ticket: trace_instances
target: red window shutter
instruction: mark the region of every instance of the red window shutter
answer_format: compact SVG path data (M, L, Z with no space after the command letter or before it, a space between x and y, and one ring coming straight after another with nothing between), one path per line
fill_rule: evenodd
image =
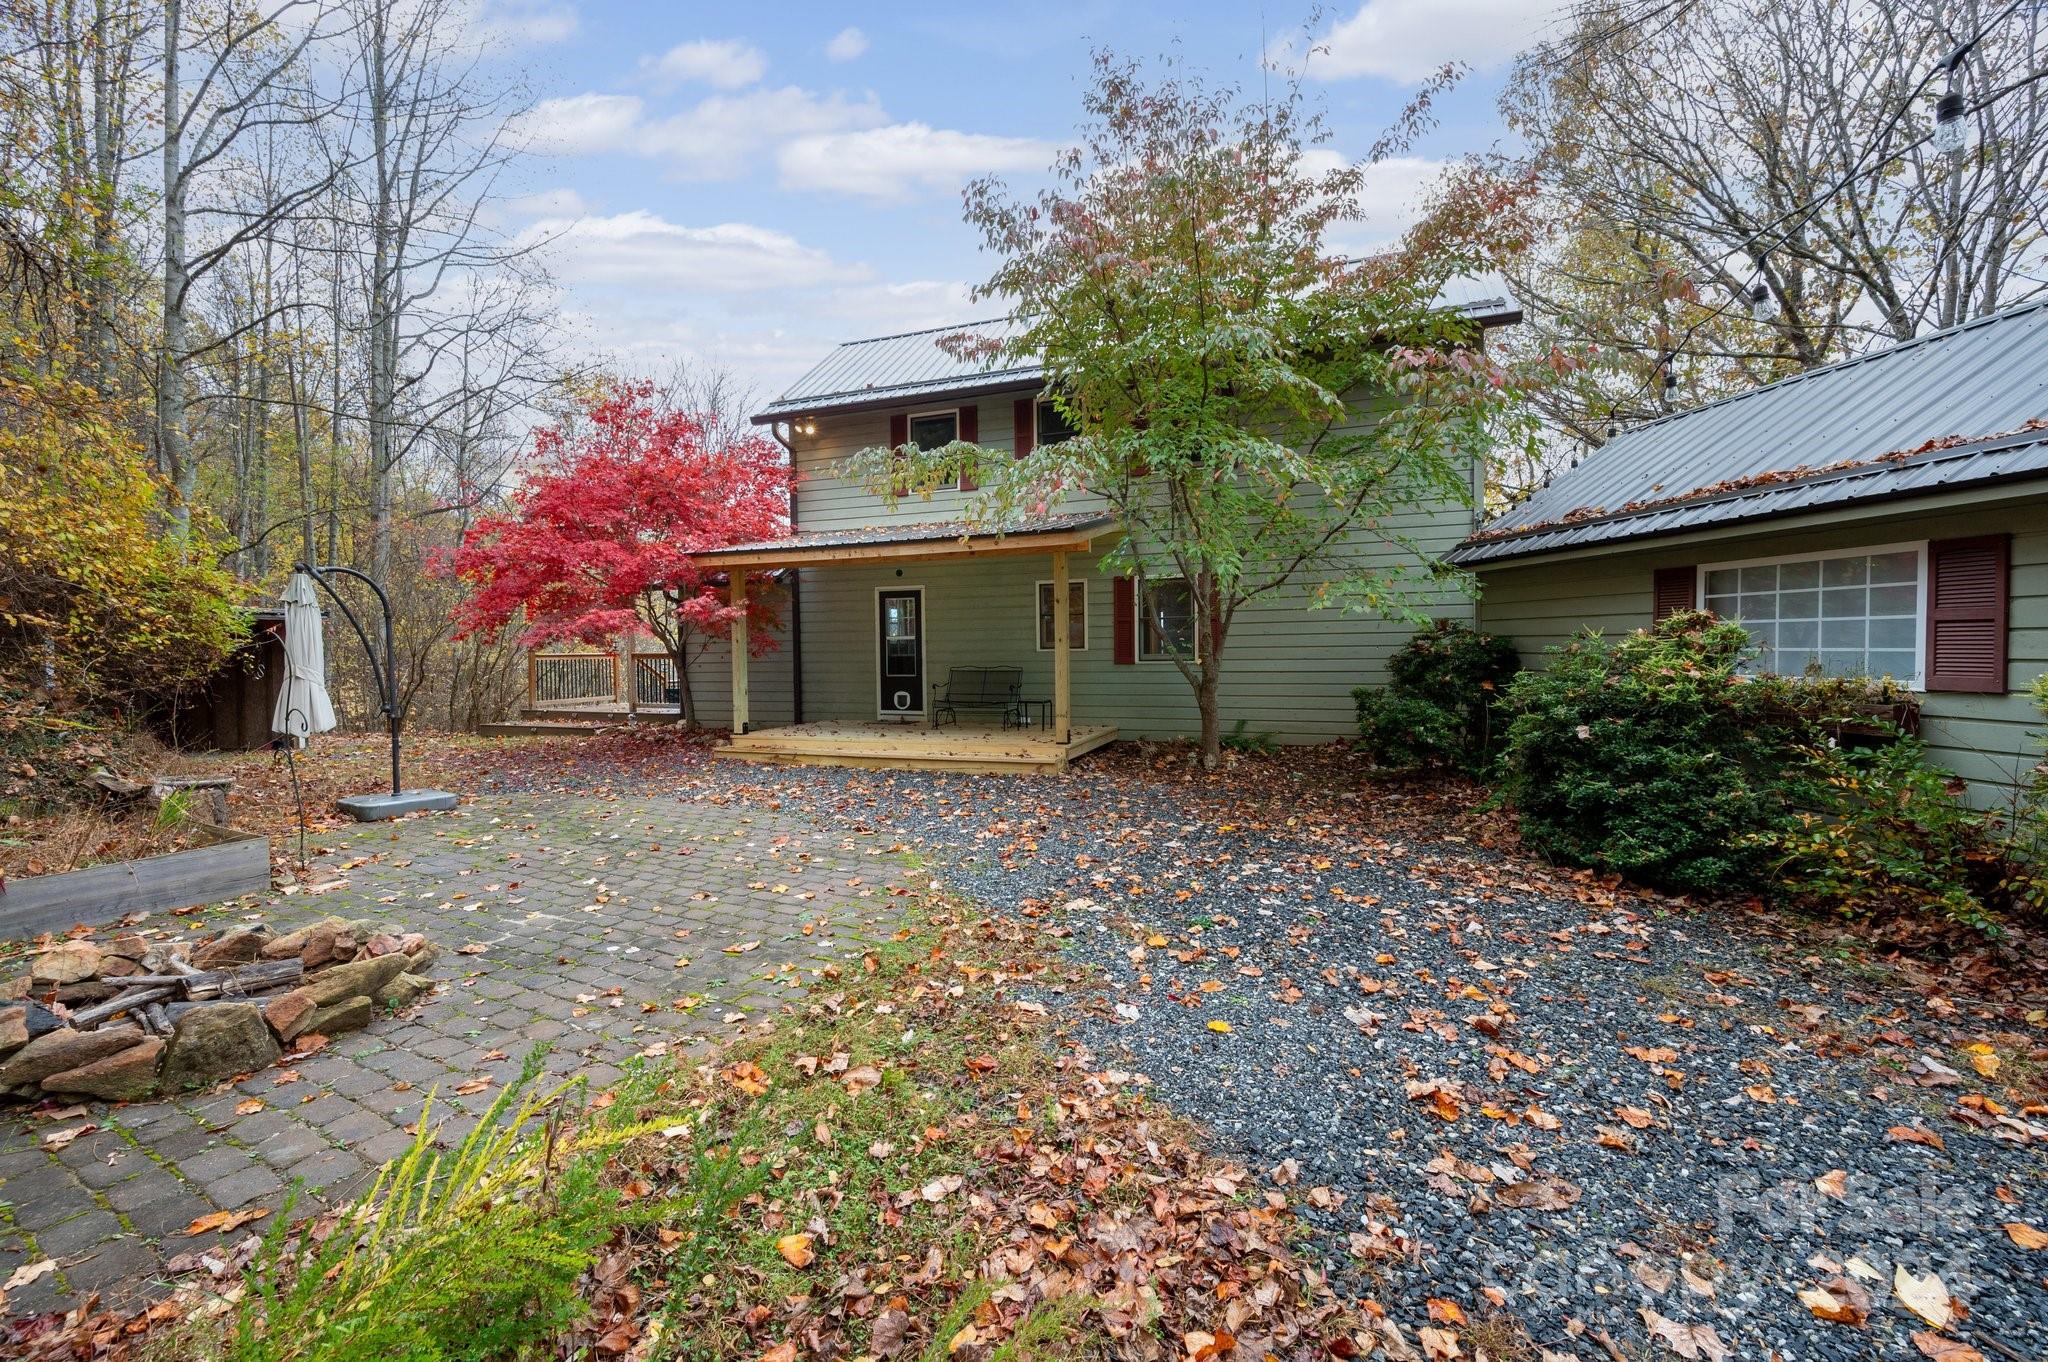
M978 406L966 405L959 408L957 434L959 440L969 443L979 443ZM978 485L969 473L963 471L959 478L958 487L963 492L976 490Z
M1035 422L1036 404L1034 399L1024 398L1013 401L1013 445L1015 456L1020 459L1030 454L1035 448Z
M908 442L908 414L894 414L889 417L889 447L893 450L898 450ZM907 484L899 480L892 489L895 496L901 497L907 495Z
M1653 623L1661 621L1672 614L1696 609L1697 570L1694 565L1656 569L1654 576L1653 597Z
M1136 660L1136 606L1133 580L1125 575L1112 580L1113 629L1113 665L1133 665Z
M2007 647L2010 535L2001 534L1929 542L1928 553L1925 690L2003 694L2007 689Z

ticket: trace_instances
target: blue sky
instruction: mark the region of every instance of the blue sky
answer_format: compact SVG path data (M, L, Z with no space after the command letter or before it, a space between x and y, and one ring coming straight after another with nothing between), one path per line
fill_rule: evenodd
M579 345L635 371L659 371L678 358L725 365L766 399L842 339L960 321L997 310L966 292L989 268L959 213L959 186L986 170L1029 188L1076 124L1091 51L1102 44L1142 58L1172 51L1213 78L1256 85L1262 46L1300 48L1307 6L1237 0L1158 4L1047 0L1027 6L966 3L659 5L620 0L481 0L506 73L518 73L535 105L519 132L535 153L520 165L503 229L518 238L550 237L545 256L561 290L560 315ZM1330 49L1310 62L1312 92L1329 114L1337 154L1361 157L1434 65L1459 59L1473 72L1440 108L1441 126L1405 160L1376 167L1359 246L1394 235L1441 160L1496 145L1503 135L1494 103L1505 62L1540 34L1557 0L1342 0L1316 29Z

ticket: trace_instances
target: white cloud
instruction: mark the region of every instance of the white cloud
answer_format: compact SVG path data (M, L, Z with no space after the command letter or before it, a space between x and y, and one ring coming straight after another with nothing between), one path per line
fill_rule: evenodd
M1366 0L1354 15L1337 23L1313 43L1305 58L1308 75L1325 81L1369 75L1400 83L1418 82L1448 62L1463 62L1479 70L1501 65L1534 43L1564 10L1561 0ZM1278 56L1282 65L1299 66L1305 57L1299 50Z
M517 47L547 46L562 42L575 34L579 26L579 16L574 6L561 0L484 0L476 14L475 28L480 37Z
M515 197L505 204L506 211L516 219L548 218L571 219L584 216L593 211L593 205L575 189L563 186Z
M843 332L839 339L872 334L884 334L954 324L1000 314L1007 310L995 302L974 303L967 283L957 281L915 280L890 283L879 282L832 289L817 300L816 314L846 320L837 329Z
M870 41L859 27L846 27L827 42L824 51L829 60L841 63L857 59L869 50Z
M543 219L532 224L519 237L521 244L543 243L558 276L570 285L625 286L641 296L659 290L682 294L750 292L783 289L808 289L863 282L871 275L866 266L837 262L826 251L806 246L786 233L743 223L691 227L670 223L652 212L638 210L611 216Z
M786 188L830 191L885 201L903 200L921 191L950 191L977 174L1043 168L1055 152L1051 144L1034 139L936 129L917 121L851 132L797 137L781 147L777 158L782 183Z
M1360 195L1363 218L1349 227L1373 234L1376 240L1391 242L1412 226L1421 213L1424 202L1450 163L1424 157L1400 156L1365 165Z
M592 92L542 101L511 130L517 143L541 154L567 156L624 152L664 160L683 179L724 179L739 176L778 146L793 139L879 126L887 117L872 93L855 98L839 93L821 95L793 86L780 89L761 88L730 95L712 95L674 115L650 119L644 101L636 96Z
M630 149L644 108L641 100L635 96L587 93L543 100L518 120L511 134L525 148L545 155L582 155Z
M737 39L699 39L677 44L660 57L643 60L643 67L662 79L675 82L692 81L705 83L719 89L738 89L757 83L767 72L767 58L758 47Z

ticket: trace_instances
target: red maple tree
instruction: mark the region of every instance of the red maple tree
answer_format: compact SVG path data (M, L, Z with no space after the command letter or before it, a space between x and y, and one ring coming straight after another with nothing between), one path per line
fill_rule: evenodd
M760 435L730 436L699 414L662 408L649 382L621 382L596 391L569 420L537 432L523 482L507 512L483 517L466 534L451 563L453 575L474 588L457 611L458 636L495 636L521 622L526 647L565 642L603 645L623 635L653 637L674 662L685 718L696 719L688 666L714 640L730 638L735 617L726 574L704 571L692 555L711 549L785 535L793 476L778 447ZM749 574L746 604L749 652L757 656L776 648L780 596L767 574Z

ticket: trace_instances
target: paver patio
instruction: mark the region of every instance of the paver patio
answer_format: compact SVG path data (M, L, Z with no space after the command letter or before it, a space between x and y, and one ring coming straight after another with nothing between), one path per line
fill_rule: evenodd
M161 1290L165 1261L251 1232L186 1236L185 1227L208 1212L282 1203L288 1184L301 1182L317 1203L350 1193L382 1162L405 1149L430 1091L447 1143L461 1139L536 1044L547 1043L546 1072L604 1083L635 1053L765 1014L827 958L857 949L862 921L890 911L889 878L900 869L876 840L765 810L645 797L490 795L454 814L351 829L335 839L326 863L344 869L344 887L312 896L272 896L257 909L202 915L209 927L262 919L281 931L320 915L385 918L397 930L421 930L444 946L436 994L408 1014L341 1037L325 1050L210 1094L101 1109L57 1122L13 1115L0 1122L0 1277L47 1256L58 1269L7 1294L8 1312L48 1311L96 1290L112 1302ZM44 1138L89 1121L99 1128L52 1152ZM483 1076L491 1086L466 1096L454 1089Z

